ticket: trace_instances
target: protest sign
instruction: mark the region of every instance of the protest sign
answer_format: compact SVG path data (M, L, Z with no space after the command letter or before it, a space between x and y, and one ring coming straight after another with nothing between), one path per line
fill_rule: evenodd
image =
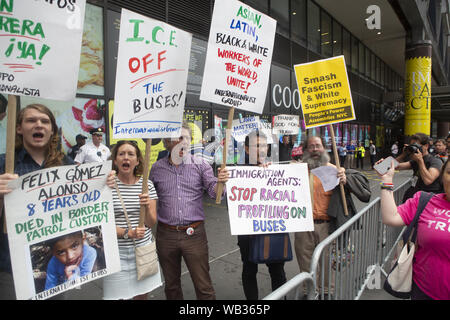
M272 165L267 168L252 166L227 167L231 177L226 184L231 234L234 235L313 231L313 222L307 164L303 163L283 165Z
M0 91L11 95L30 96L66 101L75 99L80 61L81 44L86 1L24 1L0 0L0 7L0 54L2 63L0 65Z
M321 126L327 124L337 123L356 119L352 99L347 73L344 56L330 58L304 64L294 65L298 88L300 95L304 120L306 129Z
M275 134L288 135L298 135L300 126L299 121L299 116L295 115L276 115L273 119L273 133Z
M259 129L259 123L260 121L259 116L248 116L250 117L241 118L233 120L232 125L232 135L234 139L238 142L243 142L245 141L245 137L252 131Z
M90 281L120 271L120 260L117 248L117 239L111 189L106 186L106 178L111 169L111 161L108 162L56 167L32 172L13 181L7 186L14 190L5 196L5 208L13 274L17 299L46 299Z
M238 1L232 0L216 0L213 13L200 98L202 100L261 114L263 110L267 92L276 26L276 20Z
M312 128L329 124L344 122L356 119L347 73L344 55L294 66L302 107L302 111L306 129ZM340 166L336 145L333 126L331 124L330 132L335 160L338 170ZM348 212L345 196L344 186L340 184L341 195L346 216Z
M185 104L187 79L192 35L163 22L140 15L122 8L118 53L115 92L115 110L113 126L113 137L117 139L134 138L160 138L179 137L181 133L182 118Z

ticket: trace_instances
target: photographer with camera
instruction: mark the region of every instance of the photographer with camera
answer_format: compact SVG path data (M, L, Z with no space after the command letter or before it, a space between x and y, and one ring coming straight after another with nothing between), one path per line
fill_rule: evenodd
M412 169L415 176L419 176L415 185L407 190L404 195L403 202L410 198L418 191L424 191L436 193L442 193L442 185L438 178L442 167L442 161L428 153L429 143L429 137L422 133L417 133L410 137L410 144L405 144L403 151L396 159L400 164L395 168L398 170L407 170Z

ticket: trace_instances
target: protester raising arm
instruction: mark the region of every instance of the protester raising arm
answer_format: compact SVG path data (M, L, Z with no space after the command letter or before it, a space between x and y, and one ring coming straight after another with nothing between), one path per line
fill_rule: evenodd
M393 188L393 179L395 170L394 166L394 161L392 161L390 168L384 175L380 175L382 186L386 186L381 188L381 204L382 220L384 224L392 226L404 226L405 224L403 220L397 211L397 207L394 198L393 191L388 187L392 186L392 190ZM380 159L376 164L380 163L385 159Z
M447 160L442 169L439 179L443 186L445 192L436 194L430 193L426 194L420 190L398 207L395 203L393 193L393 179L394 173L393 162L388 172L381 176L381 207L383 223L392 226L409 226L416 221L417 238L415 242L416 246L413 262L413 280L411 292L411 300L450 300L450 235L447 231L445 213L450 211L450 167ZM420 213L417 220L414 218Z

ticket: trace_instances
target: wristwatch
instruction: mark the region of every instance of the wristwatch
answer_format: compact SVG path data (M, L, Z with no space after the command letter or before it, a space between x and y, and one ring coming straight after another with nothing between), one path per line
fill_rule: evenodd
M124 234L123 235L123 239L128 239L129 238L128 235L128 228L126 228Z

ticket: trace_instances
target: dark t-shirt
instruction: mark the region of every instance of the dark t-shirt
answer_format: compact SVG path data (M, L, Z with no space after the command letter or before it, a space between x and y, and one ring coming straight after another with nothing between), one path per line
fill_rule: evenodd
M81 146L77 145L75 145L71 150L69 154L68 152L68 156L72 159L76 159L75 158Z
M414 161L410 161L411 166L414 171L414 174L418 176L418 179L416 185L416 191L424 191L436 193L441 193L443 189L439 177L434 182L429 185L425 185L419 172L419 168L418 164ZM423 156L424 162L427 169L434 168L440 171L443 165L442 161L431 155L427 154L427 155Z

